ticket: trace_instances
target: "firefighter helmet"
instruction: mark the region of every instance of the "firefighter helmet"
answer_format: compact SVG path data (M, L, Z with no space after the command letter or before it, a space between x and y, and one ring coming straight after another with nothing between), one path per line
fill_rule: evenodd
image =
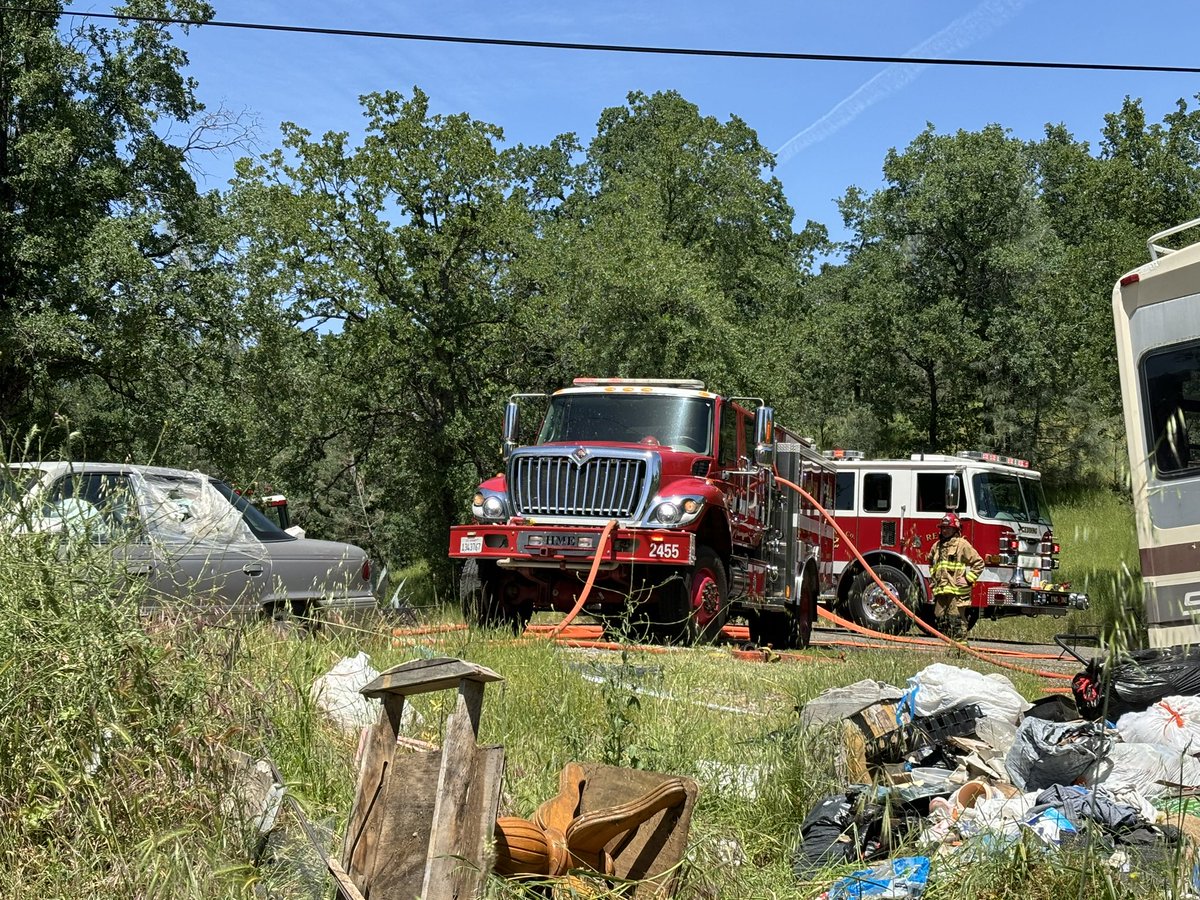
M949 512L940 519L939 527L951 527L955 529L961 530L961 523L959 518L955 512Z

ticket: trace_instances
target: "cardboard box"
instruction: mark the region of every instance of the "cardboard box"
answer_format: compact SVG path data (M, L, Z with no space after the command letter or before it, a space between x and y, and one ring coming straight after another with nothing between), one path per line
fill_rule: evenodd
M904 738L901 726L897 720L898 704L893 701L880 701L850 716L843 720L843 740L848 778L853 783L871 783L871 766L879 762L899 762L904 752L903 746ZM895 759L887 759L891 754L886 751L893 742L898 752Z

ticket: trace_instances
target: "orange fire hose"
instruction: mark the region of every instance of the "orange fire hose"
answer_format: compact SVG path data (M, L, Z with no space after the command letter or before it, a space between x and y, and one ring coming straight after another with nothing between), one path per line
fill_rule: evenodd
M906 616L938 641L986 663L1007 669L1050 679L1072 679L1070 674L1029 668L989 657L1006 656L1029 659L1055 658L1047 655L1006 650L992 651L979 651L942 633L915 614L883 583L830 513L806 489L776 474L777 481L798 493L816 508L883 592ZM603 528L584 588L572 608L561 621L552 626L529 626L525 632L570 645L608 649L625 646L601 641L586 640L578 631L562 641L562 635L582 609L588 599L613 532L619 523L611 519ZM933 641L883 633L849 621L824 608L817 608L820 616L848 630L883 641L920 646L938 646ZM425 629L404 629L405 634L421 634Z
M1071 680L1072 676L1068 674L1030 668L990 658L983 653L942 633L919 617L910 609L883 583L833 517L812 495L798 485L780 476L776 476L779 482L797 492L819 511L886 596L907 616L930 635L955 648L986 663L1007 669L1046 678ZM896 640L899 636L889 635L855 625L827 610L818 610L822 616L838 624L883 640Z
M614 519L608 521L602 530L590 571L584 588L573 607L549 634L550 639L555 639L574 619L582 609L590 593L613 531L619 523Z

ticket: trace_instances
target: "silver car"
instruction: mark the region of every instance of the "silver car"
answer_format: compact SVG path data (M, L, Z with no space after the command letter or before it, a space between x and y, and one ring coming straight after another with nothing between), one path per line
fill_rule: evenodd
M373 583L371 564L365 552L353 544L293 537L279 527L225 483L194 471L113 463L41 462L12 464L0 472L0 492L6 532L59 532L110 546L125 577L146 579L145 605L152 608L167 600L195 605L209 618L260 613L269 617L348 618L379 608L378 597L387 587Z

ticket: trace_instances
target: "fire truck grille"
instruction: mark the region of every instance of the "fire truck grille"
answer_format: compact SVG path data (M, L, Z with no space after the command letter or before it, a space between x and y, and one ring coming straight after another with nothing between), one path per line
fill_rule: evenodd
M647 479L647 465L645 459L593 458L579 464L567 456L525 456L512 460L511 488L516 514L523 516L571 516L617 518L630 518L638 511Z

